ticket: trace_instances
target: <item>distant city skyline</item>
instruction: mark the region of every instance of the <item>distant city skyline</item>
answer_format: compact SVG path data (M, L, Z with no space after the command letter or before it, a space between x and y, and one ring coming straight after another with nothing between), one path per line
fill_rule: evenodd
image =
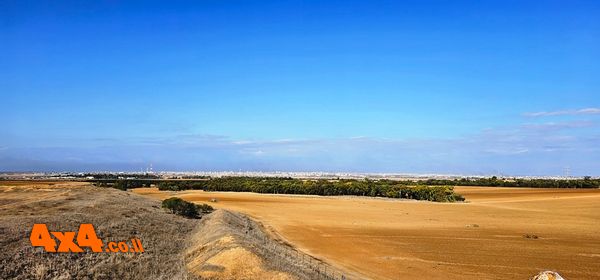
M297 171L459 174L503 174L519 176L563 175L567 172L574 176L600 176L600 4L596 1L397 1L271 1L249 2L213 1L136 2L6 1L0 4L0 120L0 171L138 171L151 163L156 171Z

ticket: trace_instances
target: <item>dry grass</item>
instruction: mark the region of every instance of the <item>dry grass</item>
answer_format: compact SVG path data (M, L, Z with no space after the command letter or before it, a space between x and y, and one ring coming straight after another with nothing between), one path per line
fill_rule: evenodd
M160 203L130 193L112 189L101 189L78 183L36 182L32 184L3 182L0 188L0 279L183 279L192 278L185 269L183 252L187 244L187 238L198 222L166 213L159 207ZM129 253L47 253L41 248L32 247L29 241L29 234L34 223L46 223L51 231L76 231L80 223L93 223L100 239L116 241L128 240L135 236L142 240L146 252L141 254Z

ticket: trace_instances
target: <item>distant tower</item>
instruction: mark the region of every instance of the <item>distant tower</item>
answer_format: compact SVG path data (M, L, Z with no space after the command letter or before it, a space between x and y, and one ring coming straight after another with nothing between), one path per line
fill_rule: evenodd
M570 166L566 166L564 169L564 177L566 178L570 178L571 176L571 170Z

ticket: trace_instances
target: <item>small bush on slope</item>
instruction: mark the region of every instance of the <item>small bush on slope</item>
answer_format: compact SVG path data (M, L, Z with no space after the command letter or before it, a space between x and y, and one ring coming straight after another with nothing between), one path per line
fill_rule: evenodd
M209 213L214 210L211 206L206 204L198 205L186 201L180 198L176 197L172 197L162 201L162 207L168 209L173 213L186 217L191 218L200 218L200 213Z

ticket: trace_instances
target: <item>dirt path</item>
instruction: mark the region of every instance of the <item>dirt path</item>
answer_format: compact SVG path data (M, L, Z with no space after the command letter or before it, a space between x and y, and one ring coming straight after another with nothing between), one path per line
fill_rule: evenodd
M243 212L262 222L301 250L349 271L353 271L378 279L525 279L544 269L557 270L568 279L592 279L600 277L600 190L521 189L464 187L456 189L471 202L451 204L356 197L324 197L277 195L191 191L164 194L154 189L138 189L134 192L159 198L175 195L191 201L210 203L215 207ZM210 202L214 197L218 203Z

